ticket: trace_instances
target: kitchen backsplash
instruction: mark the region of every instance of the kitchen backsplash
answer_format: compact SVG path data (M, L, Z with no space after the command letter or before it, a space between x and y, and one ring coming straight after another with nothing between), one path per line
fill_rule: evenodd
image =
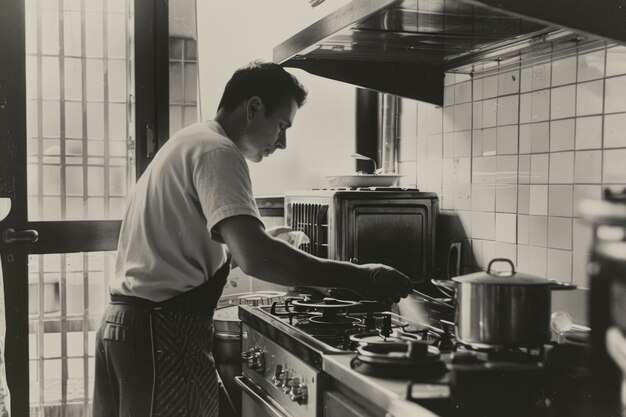
M445 249L452 240L464 242L464 271L486 269L488 261L495 257L506 257L514 262L518 270L587 287L585 264L592 231L578 216L577 203L586 198L599 199L605 186L620 189L626 186L626 47L613 46L599 50L580 52L571 56L517 62L474 74L446 74L443 107L410 100L402 100L399 163L403 185L415 185L422 190L436 192L440 197L441 220L438 238L440 249Z

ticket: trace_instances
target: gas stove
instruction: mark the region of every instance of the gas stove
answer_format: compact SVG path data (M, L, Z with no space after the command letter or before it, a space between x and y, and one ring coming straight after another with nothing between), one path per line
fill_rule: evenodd
M546 349L476 349L458 342L449 327L414 322L390 311L380 303L364 300L355 301L298 296L270 306L240 307L240 316L244 325L243 352L249 358L243 374L263 388L269 388L268 395L285 410L285 415L327 416L325 403L333 398L328 392L340 392L360 405L371 401L370 410L380 410L389 415L488 416L558 416L551 412L545 365Z

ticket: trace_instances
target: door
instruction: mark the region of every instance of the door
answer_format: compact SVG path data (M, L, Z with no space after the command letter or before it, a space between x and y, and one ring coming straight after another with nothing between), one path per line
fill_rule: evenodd
M168 135L168 3L125 0L11 0L3 2L0 17L0 249L6 318L4 353L12 416L90 416L93 380L94 335L108 297L106 287L113 270L113 258L126 197L131 186ZM0 384L0 404L6 390Z

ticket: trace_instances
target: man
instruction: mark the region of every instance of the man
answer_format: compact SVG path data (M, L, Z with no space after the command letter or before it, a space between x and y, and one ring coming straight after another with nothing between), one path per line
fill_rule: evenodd
M292 125L297 110L305 101L306 91L293 76L276 64L256 62L236 71L226 86L215 120L195 124L178 132L164 145L137 183L129 198L118 245L115 276L110 285L111 301L97 335L94 417L217 416L217 377L211 353L212 315L230 269L230 255L245 273L261 279L288 286L348 287L387 302L396 301L408 295L412 285L407 277L394 269L380 264L357 265L313 257L266 233L253 197L246 159L257 163L277 150L286 148L286 130Z

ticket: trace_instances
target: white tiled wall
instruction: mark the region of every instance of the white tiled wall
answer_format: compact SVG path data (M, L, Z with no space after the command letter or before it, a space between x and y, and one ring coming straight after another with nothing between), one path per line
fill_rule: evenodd
M587 287L585 264L592 231L578 218L577 203L585 198L600 198L603 187L626 187L626 47L613 47L528 65L524 62L498 70L472 75L446 74L443 107L407 100L403 100L400 145L400 170L405 185L417 185L420 189L438 192L442 214L459 220L460 227L449 228L450 236L437 236L443 240L462 239L471 249L465 266L484 269L492 257L509 257L518 270Z

